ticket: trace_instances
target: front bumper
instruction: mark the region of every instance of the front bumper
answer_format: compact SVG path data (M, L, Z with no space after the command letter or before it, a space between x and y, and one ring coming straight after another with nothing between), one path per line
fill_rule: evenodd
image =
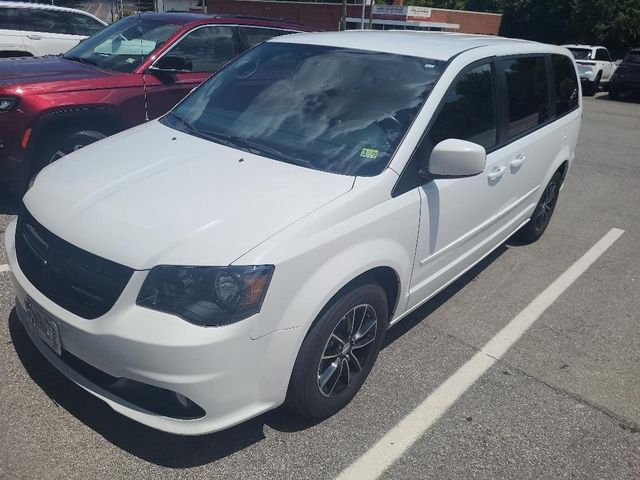
M135 306L135 299L147 272L135 272L120 298L108 313L95 320L86 320L66 311L39 292L22 273L17 262L14 243L16 222L7 227L5 239L9 262L15 281L17 314L37 348L56 368L82 388L104 401L119 413L153 428L176 434L197 435L225 429L283 404L298 345L301 341L301 328L272 333L254 341L250 333L256 322L266 320L258 315L232 325L215 328L198 327L173 316ZM128 400L90 379L59 356L25 326L25 300L27 296L55 320L59 329L63 350L94 368L112 377L130 380L180 394L194 402L205 411L200 418L187 419L161 415Z

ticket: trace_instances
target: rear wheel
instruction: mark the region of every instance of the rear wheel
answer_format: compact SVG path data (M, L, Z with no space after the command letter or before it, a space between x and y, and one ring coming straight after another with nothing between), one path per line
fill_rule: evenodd
M321 419L329 417L347 405L360 389L371 370L383 342L388 322L388 308L386 292L378 284L363 284L346 292L332 303L330 307L314 322L301 347L293 370L286 401L288 407L307 417Z
M552 216L556 205L561 184L562 184L562 177L560 172L556 172L546 187L528 223L523 226L516 234L517 239L525 243L532 243L538 240L545 231L550 222Z
M596 77L593 82L589 82L586 86L584 93L588 96L594 96L597 92L599 88L601 77L601 73L598 73Z

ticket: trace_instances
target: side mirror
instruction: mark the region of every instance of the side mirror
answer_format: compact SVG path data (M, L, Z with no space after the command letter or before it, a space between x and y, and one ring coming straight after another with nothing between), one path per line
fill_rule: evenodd
M478 175L484 171L486 163L486 149L480 145L470 142L458 139L446 139L437 144L433 150L429 159L428 168L428 175L438 177L461 177Z
M161 58L151 67L149 69L153 71L168 72L191 72L193 68L192 62L189 58L180 56L166 55Z

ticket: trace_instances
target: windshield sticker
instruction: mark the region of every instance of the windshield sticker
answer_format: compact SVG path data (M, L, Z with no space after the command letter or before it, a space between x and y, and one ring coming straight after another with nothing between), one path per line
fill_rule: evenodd
M360 157L368 159L375 159L378 157L379 151L378 149L363 148L361 152Z

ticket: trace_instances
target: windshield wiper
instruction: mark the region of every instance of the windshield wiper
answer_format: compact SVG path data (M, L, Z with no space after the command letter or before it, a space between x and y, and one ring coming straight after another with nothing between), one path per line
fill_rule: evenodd
M257 142L230 135L215 133L217 134L205 134L214 141L219 141L224 144L255 154L265 156L293 164L307 167L314 168L312 164L308 161Z
M63 56L63 58L80 63L89 65L97 67L98 63L94 61L85 58L72 56Z

